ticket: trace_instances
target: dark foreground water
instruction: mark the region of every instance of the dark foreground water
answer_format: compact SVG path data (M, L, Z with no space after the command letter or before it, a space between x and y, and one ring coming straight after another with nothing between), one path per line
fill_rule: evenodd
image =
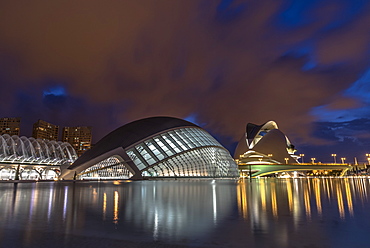
M233 181L227 180L127 181L93 182L54 182L22 183L16 184L0 183L0 247L80 247L247 247L370 247L370 204L368 195L370 179L360 178L322 179L261 179Z

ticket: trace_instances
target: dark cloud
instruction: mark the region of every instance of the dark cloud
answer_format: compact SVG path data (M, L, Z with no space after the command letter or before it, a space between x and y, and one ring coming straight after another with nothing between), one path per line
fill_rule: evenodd
M0 81L8 94L0 108L0 115L32 116L62 125L92 125L99 138L114 127L139 118L156 115L168 115L184 118L195 114L199 123L206 123L205 128L221 136L239 140L247 121L261 124L271 119L275 120L283 131L297 144L317 142L312 136L314 117L311 113L312 107L323 106L342 99L341 93L350 86L369 65L369 4L363 1L277 1L273 0L259 1L104 1L55 1L13 1L0 4ZM43 92L53 85L62 85L69 94L44 96Z
M347 162L353 163L356 156L358 162L366 163L366 154L370 153L370 135L368 130L370 130L370 118L362 118L360 119L355 119L351 121L339 122L317 122L314 124L315 130L315 135L319 138L326 141L325 144L313 146L305 145L301 146L300 152L307 153L307 158L312 157L316 157L318 161L329 162L332 160L331 154L337 154L338 159L345 156Z

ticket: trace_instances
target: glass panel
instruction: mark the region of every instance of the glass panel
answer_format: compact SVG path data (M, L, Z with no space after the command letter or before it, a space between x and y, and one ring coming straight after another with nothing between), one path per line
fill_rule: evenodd
M176 151L178 153L182 151L183 150L179 150L181 149L175 145L167 135L163 134L162 137L167 143L168 144L172 147L172 149Z
M150 165L154 164L155 163L155 159L153 158L152 157L149 153L144 146L140 145L138 145L134 147L140 152L140 154L145 161Z
M168 156L172 156L174 154L167 146L169 145L165 145L159 137L155 137L154 139L155 141Z
M187 143L182 140L181 139L175 132L171 132L169 133L170 135L175 141L176 142L180 145L183 150L187 150L190 148L185 144Z

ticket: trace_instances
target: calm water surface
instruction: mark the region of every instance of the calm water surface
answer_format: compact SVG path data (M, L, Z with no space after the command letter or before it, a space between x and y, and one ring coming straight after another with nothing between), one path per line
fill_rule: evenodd
M74 182L0 183L0 247L184 247L370 247L370 204L368 195L370 179L361 178L281 179L267 179L260 179L235 181L231 180L189 180L147 181Z

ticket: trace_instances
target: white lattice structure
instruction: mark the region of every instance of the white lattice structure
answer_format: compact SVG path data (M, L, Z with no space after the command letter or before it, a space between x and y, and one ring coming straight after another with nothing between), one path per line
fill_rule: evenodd
M20 137L15 135L11 136L5 134L0 136L0 162L31 164L58 165L66 163L70 163L74 162L77 158L76 152L73 148L69 143L63 142L52 141L30 138L24 136Z
M77 159L77 155L73 147L69 143L30 138L24 136L20 137L16 135L11 136L7 134L0 135L0 180L6 180L13 179L17 180L28 179L32 180L53 179L59 178L60 170L60 165L67 165L72 163Z

